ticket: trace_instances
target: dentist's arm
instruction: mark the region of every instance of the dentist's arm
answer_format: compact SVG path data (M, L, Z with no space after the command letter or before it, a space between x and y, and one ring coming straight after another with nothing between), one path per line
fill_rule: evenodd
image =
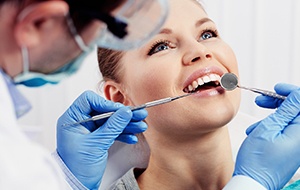
M300 165L300 118L299 114L300 110L300 89L296 86L284 84L279 84L275 86L275 91L279 94L288 96L285 101L279 101L269 97L260 96L256 99L256 103L260 106L270 108L278 108L273 114L249 127L246 132L248 136L243 143L240 149L237 157L235 169L232 180L229 183L224 189L243 189L248 188L247 184L239 184L237 178L242 178L249 182L257 185L261 184L260 189L277 190L282 188L291 178L299 167Z
M98 189L106 166L108 150L114 142L116 140L131 144L137 143L137 138L135 134L140 133L146 130L147 126L143 121L147 115L147 111L145 109L137 110L133 112L127 107L126 107L121 104L108 101L91 91L87 91L77 98L67 111L59 118L57 125L57 152L65 164L76 178L86 187L89 189ZM83 119L91 118L91 116L111 111L116 111L110 118L94 122L89 122L78 125L63 126L64 124L73 123Z

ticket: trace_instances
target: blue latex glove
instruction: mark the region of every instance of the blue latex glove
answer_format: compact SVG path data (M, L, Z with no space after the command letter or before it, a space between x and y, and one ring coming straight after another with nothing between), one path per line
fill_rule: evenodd
M280 84L275 87L276 92L282 95L288 95L288 97L285 101L281 102L276 101L272 98L267 97L257 99L258 104L269 108L279 106L277 110L266 118L261 121L256 123L248 128L246 132L248 136L243 143L238 153L234 174L235 175L242 175L250 177L260 183L268 189L273 190L281 189L290 179L294 174L300 165L300 118L299 114L300 110L300 89L292 85Z
M266 108L276 108L280 106L283 101L284 100L273 98L269 96L259 95L261 96L256 97L256 99L255 101L258 106ZM276 93L280 95L287 96L294 90L298 89L299 87L294 85L282 83L278 83L280 84L275 85L274 89Z
M145 109L137 110L132 112L129 108L119 103L115 103L106 100L92 91L87 91L78 97L66 112L58 119L57 128L57 152L70 170L81 183L90 189L98 189L106 166L108 154L108 150L114 142L116 140L132 144L137 142L137 138L134 134L143 132L147 129L147 125L143 121L147 116L147 112ZM117 111L109 118L94 122L89 122L78 125L65 126L64 124L73 123L85 119L90 118L91 116L110 111Z

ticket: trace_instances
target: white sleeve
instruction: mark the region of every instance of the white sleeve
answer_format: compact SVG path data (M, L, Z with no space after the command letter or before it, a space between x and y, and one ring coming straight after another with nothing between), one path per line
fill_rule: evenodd
M231 178L231 179L223 189L224 190L242 190L240 189L247 190L266 190L266 188L262 185L253 179L249 177L240 175L238 175Z
M72 173L65 164L59 155L57 151L56 151L52 153L52 157L54 158L61 169L65 175L65 179L70 187L74 190L87 190L89 189L85 187Z

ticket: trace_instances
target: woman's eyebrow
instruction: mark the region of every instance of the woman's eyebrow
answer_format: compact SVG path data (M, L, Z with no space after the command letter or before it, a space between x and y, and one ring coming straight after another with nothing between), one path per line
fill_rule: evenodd
M162 30L158 33L161 34L168 34L172 33L172 30L168 28L165 28L161 29Z
M211 22L214 23L210 18L204 17L206 18L203 18L197 21L195 25L197 27L198 27L207 22Z
M206 18L203 18L197 21L195 25L197 27L198 27L207 22L211 22L215 23L209 18L205 17ZM171 34L172 32L172 30L168 28L164 28L158 33L161 34Z

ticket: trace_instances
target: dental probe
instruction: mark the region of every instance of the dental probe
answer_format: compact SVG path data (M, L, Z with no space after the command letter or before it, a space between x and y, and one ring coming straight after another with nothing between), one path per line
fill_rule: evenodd
M238 79L236 75L232 73L226 73L221 77L220 82L221 86L226 90L234 90L236 87L247 90L264 95L284 100L287 97L278 94L274 92L269 91L255 88L251 88L245 87L238 85Z
M174 97L169 97L153 101L149 102L146 103L138 106L133 106L129 108L132 110L132 111L155 106L171 102L178 99L189 96L190 95L195 93L188 93L186 94ZM83 120L70 124L64 124L64 126L75 125L91 121L95 121L106 118L110 117L113 113L116 113L113 110L112 112L108 112L103 114L96 115L90 118Z

